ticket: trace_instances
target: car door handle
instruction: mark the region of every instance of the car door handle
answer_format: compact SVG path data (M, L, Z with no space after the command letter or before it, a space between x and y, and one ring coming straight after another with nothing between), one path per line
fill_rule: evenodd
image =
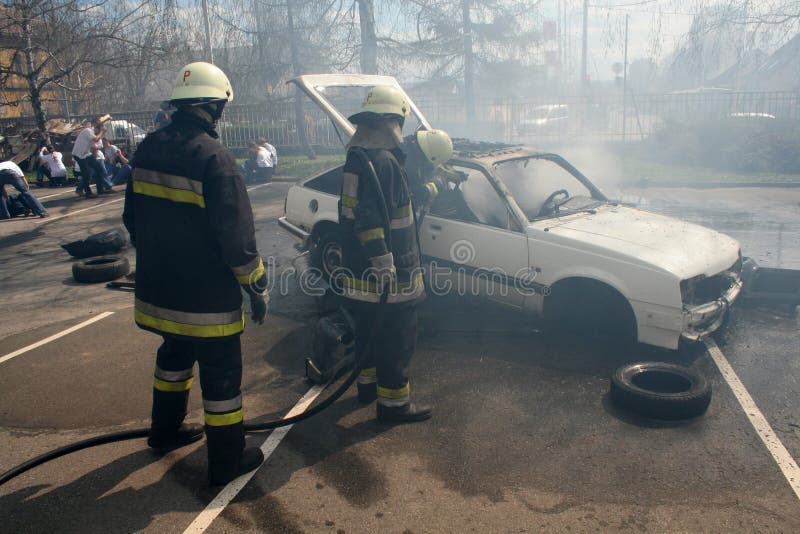
M442 226L437 224L430 224L429 226L431 230L437 231L441 231L442 230Z

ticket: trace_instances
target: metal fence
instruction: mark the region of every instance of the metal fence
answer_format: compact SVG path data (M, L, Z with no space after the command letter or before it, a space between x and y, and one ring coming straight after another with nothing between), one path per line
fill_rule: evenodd
M663 94L541 97L520 99L492 99L478 102L474 119L467 120L463 100L457 97L415 98L416 104L434 126L446 129L454 137L537 145L578 140L623 141L630 142L642 140L668 123L684 124L690 127L698 121L731 118L756 121L797 120L800 116L800 92L736 92L720 90ZM253 105L229 105L218 127L222 142L237 152L244 150L251 141L263 137L284 151L297 150L301 143L293 102L289 99ZM330 121L314 104L305 101L301 127L312 146L321 150L341 148L341 142ZM127 112L110 112L117 124L112 137L132 149L143 137L143 132L154 129L155 110ZM0 119L0 132L15 123L23 131L34 127L33 118ZM73 120L85 119L89 116L74 116Z

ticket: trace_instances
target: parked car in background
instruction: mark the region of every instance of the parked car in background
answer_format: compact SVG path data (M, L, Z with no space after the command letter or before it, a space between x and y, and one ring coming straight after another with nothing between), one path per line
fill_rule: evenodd
M547 133L553 133L566 129L570 117L569 108L566 104L554 104L552 105L542 105L533 107L527 114L525 118L519 122L517 129L519 135L531 135Z
M443 288L471 288L471 294L572 327L568 335L602 331L659 347L677 349L681 338L697 341L718 329L742 287L740 246L735 240L714 230L641 210L608 199L599 188L560 155L524 147L457 140L450 166L463 179L448 185L419 224L419 238L430 291L435 293ZM289 189L280 225L312 252L312 263L328 276L341 266L342 250L338 226L338 205L343 173L340 165L303 180ZM348 85L367 88L377 85L389 85L403 91L393 77L360 75L306 75L291 80L328 114L345 143L355 129L319 88L334 85ZM414 119L423 129L431 126L406 94Z
M118 146L127 152L132 152L138 144L142 142L147 134L145 130L133 123L123 119L108 121L106 137L114 144Z

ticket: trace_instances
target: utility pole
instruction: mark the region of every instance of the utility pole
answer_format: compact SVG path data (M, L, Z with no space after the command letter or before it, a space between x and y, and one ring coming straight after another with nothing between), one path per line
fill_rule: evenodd
M471 19L470 14L471 0L462 0L462 17L463 33L464 55L464 89L466 116L468 121L474 120L476 114L474 92L474 68L473 45L471 30Z
M214 64L213 48L212 47L210 31L210 26L208 12L208 7L207 0L202 0L202 7L204 24L205 34L205 56L209 59L210 63Z
M589 0L584 0L582 31L582 43L581 66L581 87L584 93L586 92L587 82L587 66L588 44L588 22Z
M628 56L628 38L629 18L629 14L626 14L625 21L624 48L623 73L623 114L622 137L624 143L626 139L627 111L627 78Z

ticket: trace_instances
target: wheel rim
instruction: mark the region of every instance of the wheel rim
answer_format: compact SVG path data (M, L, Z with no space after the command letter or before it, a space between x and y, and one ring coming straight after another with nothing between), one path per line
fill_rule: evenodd
M342 266L342 253L341 246L335 242L329 242L324 245L322 252L322 266L324 273L327 277L331 276L333 272Z

